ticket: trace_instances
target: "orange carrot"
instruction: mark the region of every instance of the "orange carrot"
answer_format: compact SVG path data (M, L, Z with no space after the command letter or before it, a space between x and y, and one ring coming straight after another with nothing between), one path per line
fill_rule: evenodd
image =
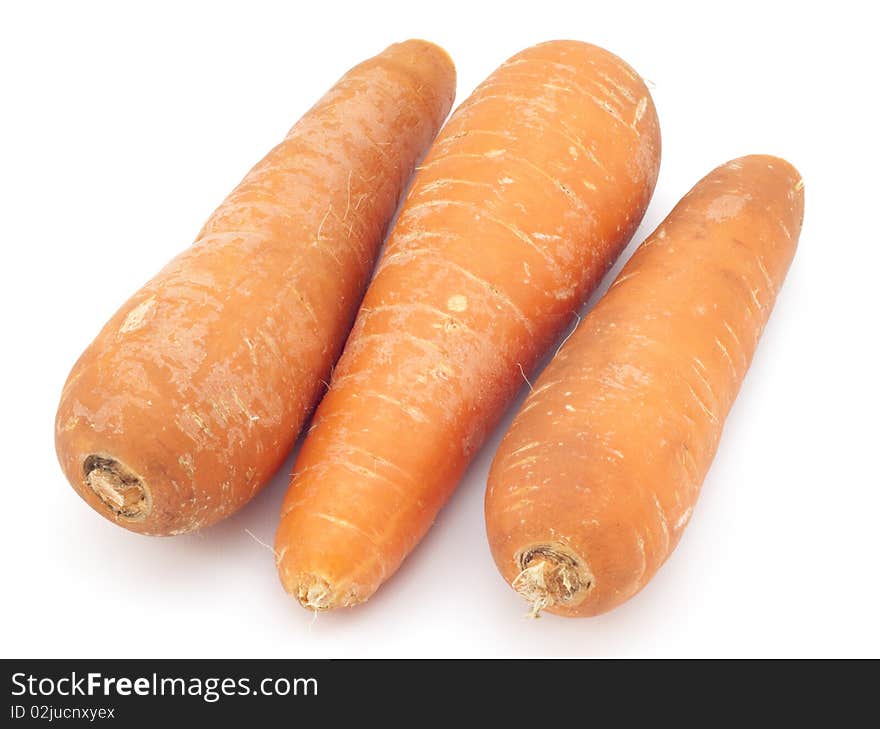
M722 165L697 184L631 258L611 288L542 373L499 448L490 473L486 502L486 525L493 556L504 578L532 604L535 616L541 609L567 616L592 616L615 607L642 589L673 550L689 520L729 412L795 252L803 214L803 184L797 172L785 161L767 156L749 156Z
M121 307L77 362L64 388L56 420L56 448L63 469L72 486L99 513L133 531L156 535L177 534L205 527L243 506L268 480L286 456L319 395L350 328L385 231L406 181L448 112L454 95L455 71L446 53L430 43L412 40L392 46L348 72L291 130L285 140L256 165L205 224L194 245L176 258Z
M643 81L621 60L600 48L579 42L556 41L535 46L509 59L453 114L414 181L331 383L298 459L275 542L283 586L307 608L326 609L363 602L389 577L428 529L471 458L540 357L602 277L638 225L652 193L659 166L660 138L654 107Z

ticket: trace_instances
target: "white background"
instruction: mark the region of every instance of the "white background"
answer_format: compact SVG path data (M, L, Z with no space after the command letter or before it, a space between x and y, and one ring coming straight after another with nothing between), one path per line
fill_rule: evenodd
M213 3L4 3L0 16L0 172L3 418L2 584L0 646L5 657L91 656L880 656L878 397L878 110L876 30L855 4L771 3L481 2ZM660 180L638 243L701 176L728 158L758 152L788 157L806 180L806 219L798 253L726 430L693 519L678 549L650 585L630 602L601 618L523 620L524 605L498 576L485 543L482 504L486 473L501 432L488 442L428 537L391 581L364 607L314 618L282 592L270 554L245 532L271 543L291 461L255 501L233 518L200 534L165 540L126 533L89 510L67 485L54 456L52 419L63 382L76 357L123 300L192 239L203 221L248 170L347 68L405 37L426 37L446 47L458 65L460 101L506 57L535 42L566 36L596 42L624 57L650 82L661 120L664 150Z

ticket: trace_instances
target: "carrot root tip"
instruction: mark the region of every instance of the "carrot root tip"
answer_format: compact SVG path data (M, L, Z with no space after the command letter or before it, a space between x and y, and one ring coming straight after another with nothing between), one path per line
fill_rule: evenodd
M143 478L122 463L111 457L93 454L88 456L83 462L83 475L85 484L117 518L133 521L144 520L151 512L152 500L150 492Z
M514 589L532 605L525 617L532 619L539 619L541 611L552 606L555 600L548 590L546 580L544 575L547 564L543 559L520 571L513 583Z
M321 612L346 607L351 607L361 603L366 599L361 594L355 586L346 591L324 578L314 574L301 574L293 587L287 589L305 609L315 612Z
M313 575L309 575L300 580L297 588L296 597L300 604L305 608L316 612L330 609L334 607L331 588L327 580Z
M559 543L543 543L534 545L520 551L515 558L520 571L512 583L512 587L532 605L526 617L534 619L540 617L541 611L556 606L573 606L579 604L593 587L595 580L583 560L569 548Z

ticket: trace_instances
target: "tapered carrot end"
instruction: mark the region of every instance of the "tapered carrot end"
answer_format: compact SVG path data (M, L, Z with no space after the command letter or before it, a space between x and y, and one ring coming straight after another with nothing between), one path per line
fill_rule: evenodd
M370 60L393 65L416 81L420 94L425 96L426 102L436 109L437 126L434 131L438 130L449 111L455 98L456 80L457 75L453 60L446 50L432 42L420 39L410 39L390 45L380 56ZM425 79L431 79L431 83L426 83Z
M85 460L83 466L84 483L95 493L106 508L116 517L131 521L139 521L145 519L152 511L152 497L149 489L143 478L115 458L99 455L90 455Z
M785 159L776 156L763 154L754 154L738 158L727 163L725 167L738 171L745 167L763 172L762 176L753 178L752 185L756 187L763 184L765 189L769 191L775 190L778 198L783 197L799 229L791 233L799 232L803 220L804 208L804 190L805 184L802 176L796 167Z
M434 61L443 67L445 72L450 73L454 81L456 72L454 63L449 53L442 47L430 41L419 38L412 38L395 44L391 47L407 53L420 54L427 56L431 56Z
M575 606L581 602L594 585L594 578L582 559L571 550L559 543L545 543L532 546L519 552L516 559L521 570L512 583L513 588L532 605L526 618L538 618L543 610L556 606L565 607Z
M301 496L296 482L288 493L275 541L276 565L281 583L286 592L306 609L312 611L326 611L355 606L366 601L381 583L386 569L382 554L370 551L375 549L376 544L365 530L355 526L356 514L333 515L331 506L314 509L298 500Z

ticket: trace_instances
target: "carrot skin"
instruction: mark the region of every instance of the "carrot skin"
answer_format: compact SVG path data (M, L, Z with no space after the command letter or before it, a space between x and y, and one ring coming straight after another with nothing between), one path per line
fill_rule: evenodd
M413 169L443 122L454 97L455 71L445 51L425 41L405 41L351 69L251 171L207 221L194 244L177 257L120 308L76 363L64 387L56 420L56 452L69 482L91 507L126 529L152 535L178 534L203 528L234 512L256 494L282 462L319 397L351 325L397 201Z
M736 159L712 171L685 196L652 235L637 250L609 290L544 370L500 445L490 472L485 505L487 533L493 556L502 576L532 604L534 616L543 610L566 616L591 616L613 609L643 588L674 549L692 513L727 418L795 251L803 216L803 184L797 170L781 159L758 155Z
M656 113L644 83L626 64L608 52L585 43L558 40L529 48L501 65L453 114L419 171L398 218L342 356L298 458L276 539L279 572L284 588L309 609L327 609L363 603L393 573L426 532L479 447L542 354L566 326L632 235L651 197L659 166L660 142Z

